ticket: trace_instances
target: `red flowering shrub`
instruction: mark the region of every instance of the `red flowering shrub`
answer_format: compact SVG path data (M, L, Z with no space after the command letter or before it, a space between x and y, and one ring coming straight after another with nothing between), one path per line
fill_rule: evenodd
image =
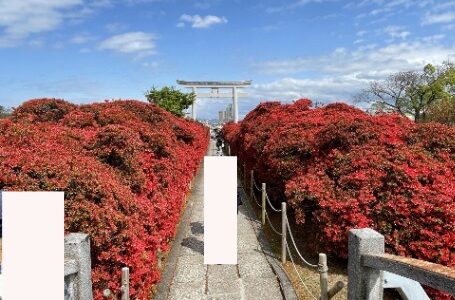
M286 199L294 213L296 222L314 225L319 231L316 238L319 246L326 251L341 257L347 257L347 231L352 228L370 227L385 235L387 252L417 258L455 268L455 127L435 124L418 124L398 115L379 115L373 116L353 107L338 103L312 109L310 101L304 99L291 104L263 103L258 106L238 125L228 123L223 130L224 138L232 145L231 149L249 169L255 169L256 181L266 182L272 199ZM439 294L438 299L445 299Z
M92 275L95 299L102 299L102 291L106 288L118 291L120 284L120 271L123 266L131 267L131 296L136 299L149 299L152 285L159 280L156 251L159 247L164 251L168 250L169 244L174 235L190 182L200 163L208 145L208 131L201 124L179 118L153 105L137 101L118 101L77 106L61 100L49 99L27 101L15 110L11 119L0 120L0 190L65 191L65 232L84 232L90 234L92 249Z

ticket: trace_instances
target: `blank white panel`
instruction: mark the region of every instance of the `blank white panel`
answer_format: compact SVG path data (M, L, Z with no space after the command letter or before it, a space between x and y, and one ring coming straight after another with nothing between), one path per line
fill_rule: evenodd
M237 167L237 157L233 156L206 156L204 159L204 264L237 264L237 175L236 171Z
M64 295L64 192L2 192L3 220L3 231L2 246L3 250L2 261L2 299L12 300L37 299L61 300Z

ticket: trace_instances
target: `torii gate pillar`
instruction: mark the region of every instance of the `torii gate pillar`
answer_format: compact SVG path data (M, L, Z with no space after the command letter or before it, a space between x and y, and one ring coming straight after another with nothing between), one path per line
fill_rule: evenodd
M196 107L196 103L198 98L232 98L233 103L232 104L233 112L232 121L237 123L239 119L238 104L238 98L247 96L247 93L239 93L238 90L240 88L244 88L251 85L251 80L243 81L189 81L177 80L178 84L192 89L192 92L196 95L196 99L192 105L191 112L191 116L194 121L197 117ZM212 91L208 93L198 93L196 89L207 89L208 87ZM218 89L231 89L232 93L220 93Z
M237 91L237 87L233 87L232 89L233 95L233 104L234 118L234 122L237 123L238 121L238 100Z
M192 105L192 115L191 115L193 120L196 120L196 98ZM196 87L192 87L192 91L196 96Z

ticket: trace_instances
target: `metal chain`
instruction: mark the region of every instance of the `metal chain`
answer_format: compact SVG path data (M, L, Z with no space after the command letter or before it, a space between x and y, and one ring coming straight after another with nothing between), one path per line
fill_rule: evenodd
M268 196L267 191L266 194L266 198L269 205L272 209L273 210L276 212L281 212L281 211L280 209L276 209L272 204Z
M268 221L269 225L271 228L276 234L281 236L283 234L281 233L275 229L273 225L272 224L272 223L269 218L267 211L265 211L265 215Z
M318 300L318 298L313 295L306 284L305 283L297 269L295 264L294 261L294 260L290 251L288 243L286 241L286 247L294 269L296 273L302 284L308 293L314 300Z
M298 255L302 261L306 264L311 267L318 268L318 265L312 264L305 260L299 251L297 247L292 233L290 227L287 216L285 216L286 218L286 223L288 231L292 241L294 247Z

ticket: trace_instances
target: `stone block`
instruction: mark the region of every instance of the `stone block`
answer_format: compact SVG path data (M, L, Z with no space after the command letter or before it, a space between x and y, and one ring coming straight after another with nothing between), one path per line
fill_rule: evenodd
M372 300L378 300L383 298L383 273L382 271L362 266L362 255L367 254L384 253L384 237L377 232L369 228L363 229L353 229L349 231L348 252L349 250L348 263L348 299L351 300L361 299Z

